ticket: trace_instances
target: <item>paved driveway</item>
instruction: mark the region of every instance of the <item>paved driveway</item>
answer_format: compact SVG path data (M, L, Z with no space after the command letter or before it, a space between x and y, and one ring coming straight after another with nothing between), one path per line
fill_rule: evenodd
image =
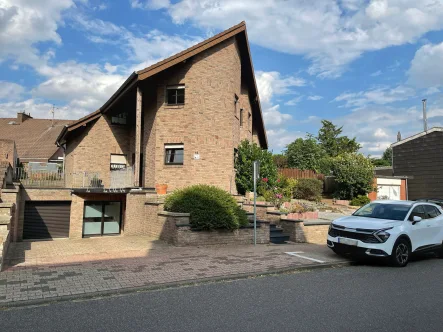
M63 240L47 242L13 243L7 259L9 267L0 274L0 302L23 301L137 287L142 287L205 279L275 271L280 269L315 265L321 263L330 263L342 261L325 246L305 244L222 246L196 247L179 248L171 246L159 241L153 241L147 237L111 237L79 240Z

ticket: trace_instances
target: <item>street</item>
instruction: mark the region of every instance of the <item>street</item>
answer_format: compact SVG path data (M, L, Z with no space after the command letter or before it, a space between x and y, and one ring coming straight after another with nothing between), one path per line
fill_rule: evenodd
M40 306L5 309L0 312L0 330L5 331L200 331L400 331L440 331L443 321L443 287L442 283L443 261L433 258L424 258L412 262L405 268L392 268L381 264L357 265L339 268L334 268L232 281L213 283L117 296L55 303Z

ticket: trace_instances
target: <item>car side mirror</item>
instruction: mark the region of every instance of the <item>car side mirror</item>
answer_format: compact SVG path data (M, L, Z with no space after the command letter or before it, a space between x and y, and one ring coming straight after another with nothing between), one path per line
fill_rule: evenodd
M414 225L422 220L422 218L418 216L414 216L413 219L413 220L412 224Z

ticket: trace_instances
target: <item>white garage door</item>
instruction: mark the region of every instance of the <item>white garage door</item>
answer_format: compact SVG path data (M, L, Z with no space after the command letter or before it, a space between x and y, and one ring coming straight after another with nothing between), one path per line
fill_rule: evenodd
M377 199L379 199L400 200L400 186L394 185L380 185L382 186L378 186Z

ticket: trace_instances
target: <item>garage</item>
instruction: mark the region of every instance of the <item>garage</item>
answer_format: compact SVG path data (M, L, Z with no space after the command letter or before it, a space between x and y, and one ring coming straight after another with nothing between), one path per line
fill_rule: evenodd
M44 239L65 238L69 237L70 212L71 202L69 201L42 201L38 202L34 201L25 202L24 220L23 239Z

